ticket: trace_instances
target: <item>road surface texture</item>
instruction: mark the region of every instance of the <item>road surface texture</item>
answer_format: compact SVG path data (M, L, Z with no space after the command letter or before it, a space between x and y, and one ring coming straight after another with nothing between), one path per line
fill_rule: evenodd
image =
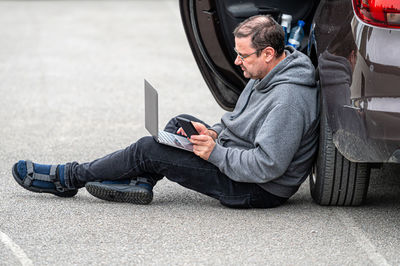
M312 202L307 182L285 206L269 210L233 210L222 206L216 201L163 179L157 186L153 203L147 206L112 203L93 198L84 188L73 199L63 199L50 195L32 193L21 188L12 180L11 167L18 159L31 159L40 163L86 162L125 147L147 133L144 127L143 78L148 79L160 92L160 124L165 124L170 117L183 113L193 114L210 123L217 122L223 111L216 103L203 80L190 51L181 23L177 1L0 1L0 200L0 265L193 265L400 265L400 167L388 166L380 170L374 170L367 205L356 208L321 207Z

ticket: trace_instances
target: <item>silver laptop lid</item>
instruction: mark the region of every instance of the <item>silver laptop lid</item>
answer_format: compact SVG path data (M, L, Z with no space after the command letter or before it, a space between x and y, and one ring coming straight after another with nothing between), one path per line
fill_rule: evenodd
M153 137L158 138L158 94L157 92L147 80L144 80L145 102L145 127Z

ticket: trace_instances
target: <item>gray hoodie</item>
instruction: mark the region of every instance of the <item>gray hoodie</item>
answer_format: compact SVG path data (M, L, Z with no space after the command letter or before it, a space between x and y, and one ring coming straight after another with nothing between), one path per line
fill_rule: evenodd
M250 80L241 94L233 111L223 115L221 122L210 128L218 133L216 144L208 160L215 165L225 174L233 180L240 182L257 183L265 190L277 196L288 198L296 192L301 184L309 175L314 158L318 137L318 96L314 74L314 68L308 57L290 47L285 47L286 58L261 80Z

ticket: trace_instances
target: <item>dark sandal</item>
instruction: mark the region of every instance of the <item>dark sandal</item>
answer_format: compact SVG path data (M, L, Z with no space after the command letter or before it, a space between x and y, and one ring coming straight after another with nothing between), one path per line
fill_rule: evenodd
M28 190L33 192L40 193L48 193L53 194L60 197L72 197L76 195L78 191L77 189L69 189L62 186L59 179L58 175L56 174L58 165L52 165L50 169L50 174L45 174L35 173L34 170L32 161L26 160L27 173L25 177L20 177L17 167L18 163L15 163L12 169L12 173L15 180L19 185ZM55 188L43 188L34 186L33 183L34 180L49 182L54 184Z

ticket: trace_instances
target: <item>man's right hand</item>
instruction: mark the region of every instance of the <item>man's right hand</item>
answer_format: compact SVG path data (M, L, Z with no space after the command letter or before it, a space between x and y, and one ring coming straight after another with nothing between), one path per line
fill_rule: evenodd
M210 136L215 141L218 136L216 132L212 130L207 129L207 128L204 124L197 122L193 122L192 120L192 123L200 135L206 135Z
M191 122L199 134L200 135L206 135L210 136L213 140L216 140L218 136L218 135L215 131L207 129L205 125L201 123L192 121ZM182 136L187 136L183 129L181 128L179 128L177 132L177 134L184 135Z

